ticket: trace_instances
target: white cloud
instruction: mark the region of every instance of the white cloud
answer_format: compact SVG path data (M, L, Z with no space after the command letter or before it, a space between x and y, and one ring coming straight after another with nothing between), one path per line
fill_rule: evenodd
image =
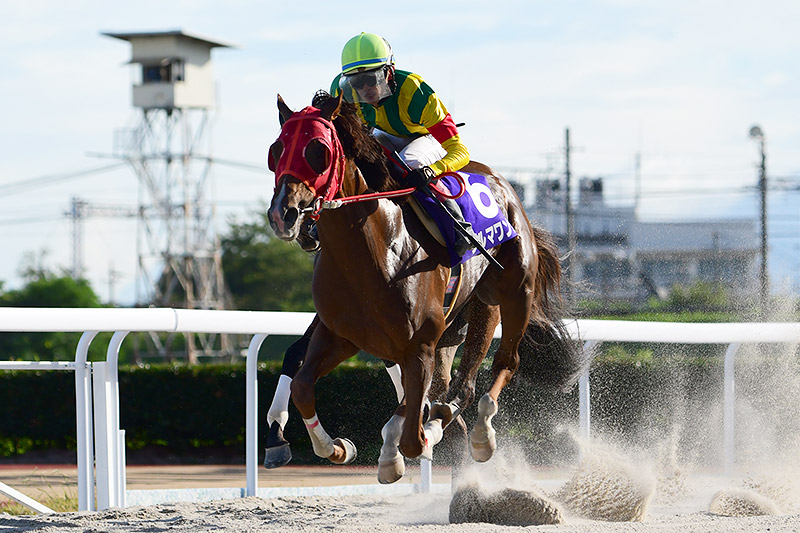
M390 14L373 4L351 1L325 5L240 1L110 3L82 0L68 4L39 0L0 6L4 27L0 87L6 100L0 142L7 149L0 163L0 183L104 164L85 153L110 151L114 129L125 126L131 116L127 44L100 36L98 32L179 28L242 44L240 49L213 52L222 105L213 134L216 157L261 164L265 148L277 135L275 96L279 91L295 109L307 104L316 89L327 87L337 70L341 47L345 39L363 30L385 34L394 47L399 67L420 72L443 97L457 121L468 122L462 133L473 155L495 166L544 167L561 163L550 155L561 152L565 126L572 130L575 175L607 175L621 196L630 195L634 153L641 149L645 187L735 186L752 181L757 153L746 132L753 123L760 123L767 136L770 171L782 176L800 173L796 148L800 143L800 44L795 36L800 4L794 0L751 2L747 0L654 3L629 0L542 2L515 1L494 5L479 1L408 3ZM107 202L135 201L135 176L121 170L112 177L88 178L0 200L7 217L32 213L58 221L11 227L4 261L0 262L0 279L10 281L23 251L51 247L53 262L69 264L69 224L61 216L73 194ZM271 194L272 175L216 167L219 201L252 205ZM87 248L97 289L103 287L109 244L131 240L87 220ZM678 208L676 202L650 201L649 212ZM723 212L730 201L717 197L707 211ZM132 264L115 261L115 267L132 276Z

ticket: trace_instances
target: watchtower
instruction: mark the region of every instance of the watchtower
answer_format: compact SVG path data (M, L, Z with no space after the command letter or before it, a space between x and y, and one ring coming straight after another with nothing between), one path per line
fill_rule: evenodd
M130 42L132 55L128 63L134 66L132 103L139 111L134 127L115 131L114 156L127 162L138 177L140 190L137 247L138 256L136 294L138 305L182 306L188 309L223 309L229 306L222 272L220 244L214 221L215 208L210 195L212 161L210 123L215 104L215 95L211 53L213 48L229 48L233 45L180 30L167 31L124 33L104 32L102 35ZM199 337L199 350L194 336L186 339L188 359L195 362L199 354L228 353L226 338ZM152 334L157 350L163 355L169 355L171 338L163 342Z

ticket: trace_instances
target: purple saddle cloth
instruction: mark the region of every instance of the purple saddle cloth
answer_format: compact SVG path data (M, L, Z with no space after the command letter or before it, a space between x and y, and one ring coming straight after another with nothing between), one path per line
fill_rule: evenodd
M486 178L482 175L458 171L466 183L466 190L462 196L455 200L460 208L465 220L470 223L479 240L487 250L515 237L517 233L510 224L498 205L489 188ZM455 227L453 222L434 201L417 190L414 195L439 228L447 244L451 267L481 253L475 248L468 250L462 258L454 252ZM439 178L437 186L447 188L451 194L456 194L460 189L460 185L455 177L446 175Z

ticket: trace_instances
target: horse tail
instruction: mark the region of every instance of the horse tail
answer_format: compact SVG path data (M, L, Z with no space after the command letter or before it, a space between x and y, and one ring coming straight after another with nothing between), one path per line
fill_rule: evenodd
M548 232L532 224L533 236L538 258L538 267L535 280L535 296L530 320L519 346L520 364L518 371L522 378L534 385L545 389L566 391L572 387L588 367L591 361L591 354L584 352L578 339L572 337L564 322L565 308L561 294L561 267L555 242Z

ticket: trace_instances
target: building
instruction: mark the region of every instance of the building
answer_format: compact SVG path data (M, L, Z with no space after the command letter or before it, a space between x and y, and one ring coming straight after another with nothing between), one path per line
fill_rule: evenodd
M573 280L579 283L580 291L578 297L618 301L641 302L652 296L664 298L674 285L690 285L698 280L722 284L733 300L743 300L757 293L759 247L756 220L705 220L701 222L645 222L638 220L634 207L616 207L605 204L602 178L584 178L579 181L578 200L573 208L576 239ZM544 179L536 181L536 201L526 207L530 219L554 233L562 253L566 253L568 245L564 188L560 180Z

